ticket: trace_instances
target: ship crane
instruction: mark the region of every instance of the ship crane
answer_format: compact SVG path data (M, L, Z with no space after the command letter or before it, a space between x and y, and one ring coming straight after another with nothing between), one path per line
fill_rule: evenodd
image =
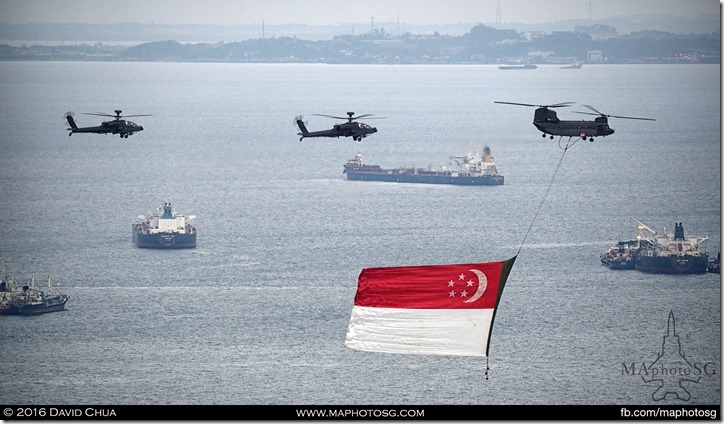
M632 219L638 223L638 227L639 231L643 229L645 229L649 231L654 235L658 234L657 233L657 232L644 224L636 219L632 217Z

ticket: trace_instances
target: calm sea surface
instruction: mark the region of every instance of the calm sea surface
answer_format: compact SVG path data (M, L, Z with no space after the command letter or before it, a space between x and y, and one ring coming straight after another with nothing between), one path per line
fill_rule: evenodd
M0 270L23 282L33 273L41 286L49 275L70 297L66 311L31 317L0 316L0 404L650 404L719 404L721 395L721 281L718 275L669 276L610 270L600 265L599 254L611 244L636 235L632 216L660 231L682 221L688 233L710 237L701 246L715 256L721 245L721 138L720 67L716 65L587 65L578 71L545 66L533 71L504 72L493 66L410 66L35 62L0 62ZM485 358L380 354L347 349L344 341L360 271L365 267L505 260L515 255L533 223L504 291L491 337L489 381L485 379ZM480 150L489 145L506 184L498 187L463 187L345 181L341 165L360 151L366 161L387 167L445 165L451 156ZM589 104L605 114L656 118L656 122L610 118L615 134L592 143L580 141L567 151L540 214L533 220L563 153L556 140L543 139L532 124L533 108L497 104L493 101L551 104L568 101ZM142 250L131 245L131 225L168 199L179 213L197 215L198 248L179 251ZM651 365L661 353L669 315L673 310L681 350L699 379L680 383L690 397L655 401L652 395L662 383L640 375L641 364ZM336 121L313 114L345 115L347 111L387 118L368 122L380 130L360 143L347 139L299 139L292 118L302 113L310 130L327 129ZM130 119L146 129L128 138L87 134L67 135L64 113L72 110L79 126L98 125L104 118L83 112L114 113L152 115ZM585 108L557 109L561 119L593 119L574 112Z

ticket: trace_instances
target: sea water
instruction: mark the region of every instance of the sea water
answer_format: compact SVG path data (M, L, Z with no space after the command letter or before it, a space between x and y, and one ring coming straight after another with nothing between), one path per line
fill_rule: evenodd
M612 244L635 236L635 218L662 232L681 221L688 233L708 237L701 248L716 256L721 246L721 144L720 67L716 65L587 65L575 71L547 65L531 71L501 71L494 66L43 62L0 62L0 270L22 283L33 274L40 287L50 278L70 299L63 312L30 317L0 316L0 404L190 404L194 405L351 404L712 404L720 401L721 288L719 275L658 275L605 269L598 256ZM360 271L366 267L481 262L507 259L518 255L501 300L491 337L488 380L485 358L371 353L345 348L344 341ZM364 161L386 167L447 165L450 156L479 151L489 145L506 185L469 187L345 181L343 163L360 151ZM563 148L569 140L543 138L532 124L534 107L494 104L495 100L540 105L575 101L611 115L654 118L656 122L610 117L615 134ZM137 249L131 244L131 224L169 200L178 213L197 215L198 248L178 251ZM640 371L659 357L672 311L681 352L700 378L680 384L691 397L672 396L658 402L652 395L661 384ZM382 118L363 120L379 130L359 143L348 138L299 140L293 118L302 114L309 130L327 129L339 121L314 114L345 116L347 111ZM146 129L125 139L112 135L75 134L69 138L64 113L73 110L78 126L97 126L104 118L83 113L111 113L118 108L133 121ZM576 105L556 110L562 119L594 119L574 112L591 110Z

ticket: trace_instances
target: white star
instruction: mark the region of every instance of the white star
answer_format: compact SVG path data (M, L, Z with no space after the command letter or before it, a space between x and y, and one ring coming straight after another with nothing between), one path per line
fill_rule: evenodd
M470 279L467 283L468 288L469 287L472 287L474 284L475 283L471 280Z
M465 278L464 272L463 274L462 272L459 276L459 280L464 280Z
M467 297L467 291L463 290L465 291L461 292L461 297Z
M453 287L454 285L454 281L452 280L451 279L448 283L448 287Z
M454 290L449 292L449 297L453 297L455 296L455 292Z

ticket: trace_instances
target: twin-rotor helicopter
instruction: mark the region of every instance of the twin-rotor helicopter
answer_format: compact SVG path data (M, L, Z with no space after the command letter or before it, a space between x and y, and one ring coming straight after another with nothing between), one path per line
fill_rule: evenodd
M132 117L151 116L153 115L129 115L123 116L121 110L115 110L115 115L103 113L83 113L89 115L112 117L115 120L105 121L98 126L84 127L78 127L73 117L74 112L66 112L65 117L70 127L68 129L70 137L73 133L119 134L120 138L125 138L137 132L143 131L143 127L135 123L121 118Z
M612 134L616 131L608 125L608 117L628 119L655 121L656 119L603 114L591 106L583 104L581 105L594 112L577 112L575 113L594 115L599 116L593 120L561 120L557 117L557 113L551 109L570 106L573 102L567 102L550 105L538 105L522 103L495 101L494 103L524 106L535 107L533 124L538 130L542 132L542 137L549 136L551 140L556 136L567 137L571 138L576 137L593 142L595 137L604 137Z

